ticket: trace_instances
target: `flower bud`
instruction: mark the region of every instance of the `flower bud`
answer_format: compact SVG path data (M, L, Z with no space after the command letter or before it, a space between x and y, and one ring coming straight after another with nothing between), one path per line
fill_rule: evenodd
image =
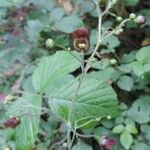
M12 117L10 118L4 122L4 126L7 128L14 128L20 124L20 119L15 117Z
M89 47L89 30L87 28L83 27L80 28L76 30L72 33L73 41L73 45L76 50L80 52L81 52L81 51L85 53L86 52L88 51Z
M139 24L143 24L147 21L146 20L145 16L139 15L141 16L137 16L135 20L136 23Z
M118 22L120 22L124 19L120 16L119 16L116 18Z
M49 37L46 41L46 47L48 48L52 48L54 45L54 40L50 38Z
M136 17L137 16L133 13L132 12L129 16L130 19L135 19Z

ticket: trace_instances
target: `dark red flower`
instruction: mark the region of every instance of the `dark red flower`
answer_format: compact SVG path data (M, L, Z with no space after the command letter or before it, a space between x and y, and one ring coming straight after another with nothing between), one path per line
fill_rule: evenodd
M4 126L7 128L14 128L20 124L20 119L15 117L11 117L13 118L10 118L4 122Z
M85 53L89 48L89 34L90 34L88 29L84 27L82 27L76 30L72 33L73 41L74 48L78 51L81 52L81 51Z
M83 27L80 28L76 30L72 33L74 39L75 38L89 38L89 30L87 28Z
M117 142L117 140L113 138L105 137L103 137L100 142L100 145L106 150L112 150L113 144L114 146Z

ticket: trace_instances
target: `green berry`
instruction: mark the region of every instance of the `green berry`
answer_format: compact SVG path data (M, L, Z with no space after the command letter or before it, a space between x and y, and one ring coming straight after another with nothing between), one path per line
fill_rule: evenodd
M137 16L133 13L132 12L129 16L130 19L135 19L136 17Z
M109 114L109 116L107 116L107 119L110 120L112 118Z
M110 62L111 65L116 65L117 64L117 60L115 59L111 59Z
M54 40L50 38L46 40L46 47L48 48L52 48L54 45Z
M116 18L118 22L120 22L124 19L120 16L119 16Z

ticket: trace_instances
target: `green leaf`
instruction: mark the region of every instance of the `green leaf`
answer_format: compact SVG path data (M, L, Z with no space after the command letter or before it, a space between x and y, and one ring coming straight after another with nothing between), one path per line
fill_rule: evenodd
M56 22L60 21L63 17L65 15L65 11L61 8L57 8L53 9L53 10L50 14L50 18L51 22L55 23Z
M120 137L120 141L123 147L128 150L131 146L133 141L133 137L132 136L129 132L125 130L124 133L123 131Z
M4 63L2 64L3 68L6 64L7 67L10 65L12 69L12 65L14 62L19 60L19 61L23 62L23 58L25 57L26 53L28 53L31 47L30 45L23 41L18 38L14 38L9 42L9 46L8 44L5 44L1 45L0 50L0 60Z
M140 126L141 133L142 131L144 135L144 137L148 140L150 140L150 125L146 124L144 124Z
M39 20L28 20L27 23L27 27L25 29L27 33L28 39L32 42L37 42L37 41L39 37L40 32L45 28L47 27L47 24Z
M140 0L127 0L127 5L131 6L135 6L139 1Z
M149 118L150 114L150 96L144 96L142 97L141 97L133 103L132 107L128 110L128 116L132 118L132 119L138 123L143 124L141 123L146 123L150 121L150 116Z
M79 1L78 4L79 5L81 10L79 11L82 11L84 13L88 13L92 11L95 7L94 3L90 0L81 0L83 1Z
M127 125L126 126L126 130L131 133L133 134L137 134L138 132L137 127L136 129L135 125L129 124Z
M97 30L93 30L95 29L91 30L90 35L90 44L92 45L96 45L97 41Z
M113 70L112 68L107 68L104 70L98 71L94 71L88 74L88 77L92 77L101 81L104 82L108 81L111 77Z
M150 52L150 46L147 46L142 48L137 52L136 57L136 59L140 62L145 63L150 62L150 54L149 56Z
M91 63L91 67L94 68L103 70L104 69L105 69L104 72L109 70L110 69L111 69L110 72L112 72L112 69L113 68L108 68L108 70L107 69L107 68L110 64L110 60L108 59L103 59L100 61L96 61Z
M118 134L122 132L123 130L124 132L125 127L121 124L116 126L115 126L112 131L114 133Z
M143 142L139 141L135 141L135 143L133 147L132 146L132 150L149 150L150 146L149 148L149 145L148 145Z
M57 91L60 87L66 84L68 84L73 81L74 81L74 77L72 75L68 74L66 75L60 77L62 78L57 79L46 91L46 96L48 97L52 97L50 96L54 93L53 92Z
M132 78L128 76L124 76L126 75L122 76L121 76L117 84L118 84L118 86L122 89L127 91L131 91L131 90L133 86L133 82L134 82Z
M114 36L112 36L107 39L108 48L114 48L118 46L119 46L120 42L118 39L118 37Z
M7 113L8 116L14 116L19 117L20 121L20 124L14 129L14 133L16 148L16 150L27 150L31 149L35 141L36 136L38 132L40 119L41 110L39 109L41 106L41 100L40 96L31 95L31 94L29 95L25 95L21 98L16 101L9 109Z
M128 118L125 118L124 123L126 125L131 124L129 125L135 126L135 124L134 119L133 121L130 117L126 117Z
M20 4L24 1L22 0L10 0L12 1L6 0L7 1L0 0L0 7L4 8L2 7L8 7L19 6L19 4Z
M108 129L112 129L110 128L114 127L115 124L114 121L106 119L104 119L100 121L103 126Z
M134 73L138 76L142 75L144 73L143 66L141 63L137 61L135 61L131 62L128 66L130 66L128 67L132 69Z
M41 1L34 0L30 0L30 3L32 3L39 9L51 11L55 6L55 0L49 0L51 1L47 0L39 0Z
M72 32L80 26L84 24L83 23L81 19L78 19L80 18L75 15L73 15L71 16L65 17L54 25L54 27L58 30L68 33L71 33Z
M116 95L112 88L108 84L100 82L99 80L87 78L83 79L78 94L75 101L74 100L72 111L70 115L71 115L71 122L73 125L76 121L77 125L79 124L83 124L88 120L98 120L102 118L110 116L113 117L117 115L118 113L117 100ZM68 121L68 118L72 101L75 97L75 91L78 87L79 83L78 79L76 79L67 84L63 85L63 86L58 88L57 90L53 92L49 98L49 104L53 112L57 114L58 116L67 121Z
M92 147L84 143L79 143L75 145L74 145L72 149L73 150L92 150Z
M110 131L112 130L107 129L104 127L97 127L96 129L95 127L94 133L95 137L98 137L103 138L105 136L110 137L114 134ZM97 140L97 139L96 138L96 140ZM100 140L100 139L99 138L99 140Z
M39 20L39 21L47 23L48 21L49 16L48 15L46 12L42 12L44 11L37 9L39 10L34 10L30 12L29 12L28 16L28 20Z
M48 88L50 86L59 78L63 77L64 75L69 73L75 70L79 67L80 67L80 62L72 55L68 52L64 51L58 51L60 52L55 52L57 53L53 55L48 57L43 57L40 62L32 77L32 80L33 86L36 92L41 92L41 93L45 92ZM75 57L79 57L78 53L74 52L73 54L77 56Z
M132 52L128 54L124 54L122 58L121 57L121 62L124 63L129 63L135 60L135 51L132 51Z

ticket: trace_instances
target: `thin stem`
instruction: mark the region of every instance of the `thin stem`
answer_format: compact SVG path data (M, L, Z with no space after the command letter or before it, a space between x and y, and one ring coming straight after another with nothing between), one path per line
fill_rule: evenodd
M71 128L70 130L71 126L71 123L70 125L71 121L71 116L74 103L76 101L80 87L81 87L81 84L83 80L85 74L84 67L84 55L85 54L81 53L82 61L81 66L82 72L81 79L80 77L79 82L77 88L75 92L75 95L70 106L68 118L68 123L69 123L68 127L67 136L68 149L70 149L73 143L75 136L75 132L73 132L73 137L71 141L70 136Z
M113 17L117 18L117 15L108 11L108 14Z
M97 4L96 7L97 12L99 16L98 19L98 37L97 42L98 40L97 44L97 46L99 42L101 37L101 34L102 30L101 32L102 28L101 25L102 27L102 17L101 12L99 6L99 4Z
M87 138L95 138L97 136L93 135L87 135L81 134L76 132L76 135L80 137Z
M71 140L69 144L69 147L70 149L73 144L74 140L76 136L76 127L73 131L72 139Z
M102 32L102 19L104 15L108 12L112 5L113 4L109 1L107 6L104 12L102 14L99 7L99 3L96 3L96 7L97 13L99 17L98 18L98 34L97 43L95 48L92 54L89 59L90 60L91 59L92 61L92 59L95 55L102 41L101 42Z

